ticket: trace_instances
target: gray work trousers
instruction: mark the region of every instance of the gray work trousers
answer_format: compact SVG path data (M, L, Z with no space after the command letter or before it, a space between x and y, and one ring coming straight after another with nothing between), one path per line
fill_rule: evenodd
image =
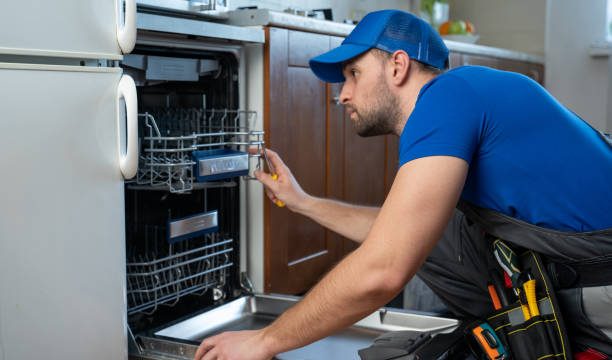
M490 241L486 236L482 227L468 219L463 212L456 209L444 234L417 274L445 304L455 316L469 318L483 318L494 310L487 289L488 274L490 269L500 269L491 251ZM573 350L578 351L585 347L591 347L612 356L612 286L599 286L601 287L566 289L558 292L558 298L570 339L573 344ZM556 244L539 244L533 247L519 244L524 247L540 251ZM530 238L531 243L536 241Z

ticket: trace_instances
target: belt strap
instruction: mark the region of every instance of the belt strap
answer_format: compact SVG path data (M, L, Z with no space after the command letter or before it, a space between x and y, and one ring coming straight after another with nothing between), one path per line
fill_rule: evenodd
M605 256L584 260L566 263L552 262L547 262L547 269L552 282L556 289L575 288L597 286L603 286L612 285L612 255L605 255Z

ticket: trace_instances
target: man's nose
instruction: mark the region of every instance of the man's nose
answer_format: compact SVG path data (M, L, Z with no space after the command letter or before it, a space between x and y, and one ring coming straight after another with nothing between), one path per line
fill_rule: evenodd
M349 102L352 94L349 86L347 86L346 82L345 82L342 87L339 97L340 103L344 105Z

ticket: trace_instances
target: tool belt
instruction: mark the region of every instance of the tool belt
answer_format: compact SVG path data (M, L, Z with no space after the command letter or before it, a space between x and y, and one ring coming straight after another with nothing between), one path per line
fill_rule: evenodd
M553 285L556 290L571 288L612 285L612 229L575 233L570 233L542 228L494 211L477 207L462 200L457 207L462 211L469 220L480 225L485 232L494 238L501 239L510 244L534 251L541 255Z
M573 261L564 262L546 261L546 266L553 285L556 290L571 288L612 285L612 255L605 255L595 260L583 261Z
M612 229L582 233L567 233L541 228L490 210L478 208L462 201L458 207L468 220L479 225L490 240L491 252L499 260L487 275L490 280L488 291L494 306L489 314L479 319L463 319L455 331L448 334L420 334L416 337L408 332L385 334L370 347L359 351L361 359L373 360L402 359L466 359L471 354L479 359L572 359L572 351L561 308L557 299L557 290L593 286L612 285ZM607 358L603 355L597 359Z
M491 270L488 290L495 310L484 319L480 319L468 326L465 332L474 349L484 359L572 359L570 344L556 292L562 289L592 286L612 285L612 230L607 230L584 233L566 233L543 229L492 211L478 208L462 202L459 207L470 220L478 224L490 235L492 250L501 268ZM588 260L571 260L576 258Z

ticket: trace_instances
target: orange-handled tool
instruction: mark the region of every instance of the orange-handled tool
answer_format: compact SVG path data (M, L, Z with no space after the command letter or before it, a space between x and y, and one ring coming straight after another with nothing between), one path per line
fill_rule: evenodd
M488 291L493 304L495 310L498 310L502 308L502 305L499 297L495 288L493 284L488 284Z
M264 148L262 152L263 152L264 158L271 175L271 176L274 181L278 181L278 174L276 173L269 160L266 153L266 149ZM278 199L277 199L273 202L279 207L284 207L285 203L282 201Z
M507 358L507 352L503 344L491 326L487 323L481 323L472 329L471 331L474 338L485 354L488 360L501 360Z

